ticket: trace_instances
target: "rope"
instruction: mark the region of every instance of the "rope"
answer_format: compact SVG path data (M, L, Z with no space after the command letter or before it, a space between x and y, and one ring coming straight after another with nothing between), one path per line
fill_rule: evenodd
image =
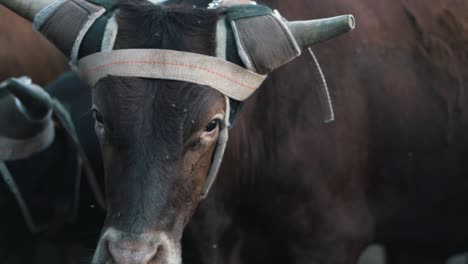
M0 161L0 174L12 193L16 201L25 220L27 226L31 233L36 233L40 232L42 228L39 228L36 224L32 216L28 207L25 202L21 193L18 187L6 165L3 161Z
M309 52L312 57L315 64L321 80L322 85L320 87L319 93L320 93L319 97L321 101L322 107L322 109L324 113L324 122L327 123L333 122L335 119L333 104L331 99L327 82L318 60L311 48L308 48Z
M81 164L80 168L83 168L84 171L92 192L96 200L97 204L101 209L105 210L105 199L93 170L90 162L87 157L85 152L81 146L75 128L71 119L66 109L55 99L53 99L53 103L54 115L59 122L66 131L70 138L78 154L79 164ZM78 202L79 198L78 194L75 194L75 201ZM80 179L77 179L77 186L79 186ZM81 172L79 177L81 178ZM77 191L79 192L79 188Z
M72 144L77 152L77 167L75 177L75 188L73 196L73 208L68 222L74 222L77 218L79 206L82 169L83 169L86 175L92 191L99 207L105 209L104 197L88 159L80 144L74 125L68 113L57 100L53 99L53 113L57 120L66 132ZM4 161L0 161L0 174L6 184L13 195L25 220L25 222L30 232L35 234L41 232L44 228L43 226L39 227L34 220L30 211L17 185Z

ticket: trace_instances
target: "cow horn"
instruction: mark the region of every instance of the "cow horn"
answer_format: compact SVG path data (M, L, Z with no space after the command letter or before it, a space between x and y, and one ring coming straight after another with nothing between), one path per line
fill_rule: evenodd
M100 5L100 3L111 6L114 1L90 0L0 0L0 4L4 5L8 8L32 22L35 28L67 56L71 59L72 64L76 63L80 52L89 53L97 52L101 45L85 40L89 32L106 11L105 7ZM101 37L104 33L106 22L102 23L107 18L101 18L103 19L93 33Z
M306 21L295 21L287 22L288 26L300 47L303 49L305 49L317 43L326 41L342 34L350 31L355 28L355 20L354 16L350 15L344 15L340 16L328 18Z
M0 0L0 3L14 12L28 20L32 22L33 21L36 14L42 9L51 3L55 1L53 0Z
M27 117L33 120L42 120L50 113L52 106L51 98L42 88L34 84L32 84L30 79L26 77L21 77L19 78L12 78L6 81L6 87L18 100L22 104L18 107L27 115Z

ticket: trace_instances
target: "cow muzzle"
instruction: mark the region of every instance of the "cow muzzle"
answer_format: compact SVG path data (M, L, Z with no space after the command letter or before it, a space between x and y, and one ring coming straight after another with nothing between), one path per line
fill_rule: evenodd
M181 264L180 243L171 239L165 232L155 232L139 234L134 234L120 231L114 228L109 228L104 233L100 240L91 264L105 264L109 263L116 264Z

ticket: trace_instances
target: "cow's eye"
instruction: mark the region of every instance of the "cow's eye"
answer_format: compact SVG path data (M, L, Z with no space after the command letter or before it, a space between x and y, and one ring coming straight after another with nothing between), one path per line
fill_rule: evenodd
M93 109L93 115L95 119L98 123L102 125L104 121L103 120L102 115L100 113L97 109Z
M204 131L207 132L211 132L213 131L218 127L219 123L219 119L214 119L205 127Z

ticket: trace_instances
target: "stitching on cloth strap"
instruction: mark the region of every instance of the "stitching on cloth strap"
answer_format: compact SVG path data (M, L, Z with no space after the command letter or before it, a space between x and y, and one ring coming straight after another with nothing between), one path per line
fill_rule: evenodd
M149 49L128 49L124 50L117 50L90 55L82 59L78 63L78 68L80 76L93 88L100 79L109 75L173 80L190 82L209 86L234 99L242 101L249 97L263 82L267 76L261 75L234 64L215 57L185 52L169 50Z

